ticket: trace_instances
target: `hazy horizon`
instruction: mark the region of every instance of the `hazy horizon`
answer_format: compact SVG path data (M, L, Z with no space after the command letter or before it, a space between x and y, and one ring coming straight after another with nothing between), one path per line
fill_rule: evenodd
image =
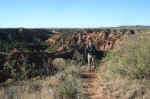
M108 26L94 27L0 27L0 29L15 29L19 28L30 29L93 29L96 28L94 29L101 28L113 28L126 27L134 27L138 26L143 27L141 26L146 27L150 27L150 25L123 25L121 26Z

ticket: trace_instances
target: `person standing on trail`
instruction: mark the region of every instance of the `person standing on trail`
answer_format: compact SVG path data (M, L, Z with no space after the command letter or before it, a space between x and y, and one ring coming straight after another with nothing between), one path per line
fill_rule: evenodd
M92 39L90 39L89 38L88 43L86 47L87 58L88 62L88 66L90 67L90 72L92 69L92 65L94 65L94 61L96 52L95 44L94 46Z

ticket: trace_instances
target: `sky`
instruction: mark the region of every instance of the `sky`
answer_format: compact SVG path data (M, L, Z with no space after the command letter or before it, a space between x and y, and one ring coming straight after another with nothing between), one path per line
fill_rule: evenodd
M150 8L150 0L1 0L0 3L0 27L16 27L37 28L50 28L75 27L101 27L113 26L134 25L150 25L150 12L149 14Z

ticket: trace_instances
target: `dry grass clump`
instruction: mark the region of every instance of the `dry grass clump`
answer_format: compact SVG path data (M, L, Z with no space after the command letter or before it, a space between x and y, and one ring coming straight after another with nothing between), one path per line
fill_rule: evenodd
M103 81L101 84L105 90L111 92L113 96L117 99L149 99L150 95L150 81L142 80L143 81L139 80L131 80L124 78L125 79L121 78L112 78L114 79L109 80L111 79L107 80L109 79L105 80L107 79L100 80Z
M30 80L16 82L12 82L8 83L4 86L1 86L0 93L1 96L0 99L86 99L83 94L83 90L80 84L81 84L79 77L79 74L80 66L76 65L74 65L68 62L66 65L64 70L54 75L53 76L40 78L39 76L35 77Z
M107 60L109 60L108 65L109 72L111 72L113 74L119 74L121 76L125 76L132 79L150 79L150 60L149 62L150 56L150 44L149 46L150 39L146 37L143 37L137 41L129 40L131 41L121 47L121 49L115 52L111 52L106 56Z
M116 98L117 99L149 99L150 95L150 89L149 85L150 81L150 46L149 44L150 40L147 35L149 34L141 34L137 36L130 37L125 41L124 41L123 45L120 46L120 49L109 52L104 60L105 64L104 66L101 66L101 71L100 76L102 82L103 80L103 83L100 83L103 85L104 89L111 91L111 92Z
M61 72L55 76L59 79L60 83L56 86L55 85L54 91L55 89L55 99L84 99L84 96L82 92L83 92L83 88L81 86L81 82L79 77L79 73L80 67L76 65L71 65L66 68L68 69L66 69L62 72Z

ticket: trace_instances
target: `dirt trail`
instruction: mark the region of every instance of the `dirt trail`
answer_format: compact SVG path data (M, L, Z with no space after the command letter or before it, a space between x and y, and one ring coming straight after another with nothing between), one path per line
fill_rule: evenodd
M92 71L93 72L85 71L81 71L80 76L82 83L83 88L85 89L85 93L84 93L87 97L89 99L113 99L115 98L111 98L113 97L105 91L104 90L100 85L100 81L97 75L96 76L96 72Z

